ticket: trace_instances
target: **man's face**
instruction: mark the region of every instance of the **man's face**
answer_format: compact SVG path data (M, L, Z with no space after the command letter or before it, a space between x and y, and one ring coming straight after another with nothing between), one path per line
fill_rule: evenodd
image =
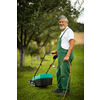
M60 29L64 30L67 26L67 22L65 22L65 18L61 18L59 21L59 23Z

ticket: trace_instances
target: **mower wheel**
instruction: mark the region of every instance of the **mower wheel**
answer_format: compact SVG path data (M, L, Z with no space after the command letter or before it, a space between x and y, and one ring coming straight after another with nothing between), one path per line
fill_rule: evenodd
M36 87L36 83L32 81L31 84L32 86Z
M28 83L31 85L32 80L28 80Z

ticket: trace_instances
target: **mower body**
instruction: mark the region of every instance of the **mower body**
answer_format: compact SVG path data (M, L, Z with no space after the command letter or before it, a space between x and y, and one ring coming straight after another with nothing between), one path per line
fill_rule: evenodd
M33 75L32 81L35 85L35 87L40 87L50 85L52 85L52 78L53 78L52 74L41 74L39 75L34 77Z

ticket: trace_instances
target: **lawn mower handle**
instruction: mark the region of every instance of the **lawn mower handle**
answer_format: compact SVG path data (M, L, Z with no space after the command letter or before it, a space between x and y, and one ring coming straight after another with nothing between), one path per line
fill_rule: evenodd
M58 57L57 52L56 55L53 56L53 61L50 65L50 66L46 72L46 74L47 74L49 70L54 63L57 57Z
M41 62L39 66L34 75L34 79L35 77L35 76L38 71L40 67L41 65L42 67L42 63L44 59L47 54L51 53L52 52L48 52L46 53L45 53L44 57L43 57Z

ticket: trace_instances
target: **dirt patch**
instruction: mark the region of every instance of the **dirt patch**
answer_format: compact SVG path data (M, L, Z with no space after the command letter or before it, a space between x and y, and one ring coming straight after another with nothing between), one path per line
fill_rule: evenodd
M44 59L43 61L50 61L45 59Z
M84 44L84 33L74 33L75 44Z
M37 68L35 67L32 68L35 70L37 70Z

